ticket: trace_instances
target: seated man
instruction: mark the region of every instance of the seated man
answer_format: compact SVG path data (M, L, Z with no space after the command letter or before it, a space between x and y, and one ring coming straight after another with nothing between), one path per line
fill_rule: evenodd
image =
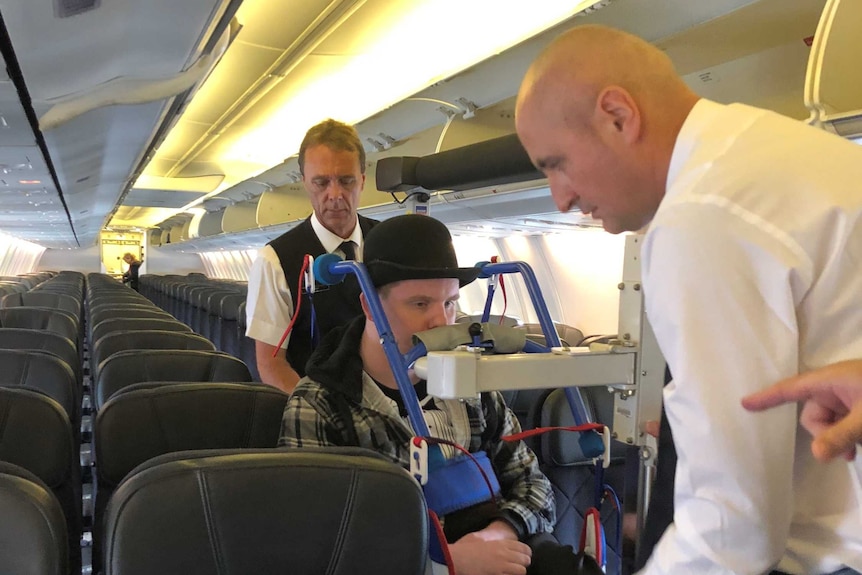
M575 556L569 548L560 547L550 535L555 521L554 497L548 480L539 469L535 455L522 442L506 443L500 437L520 431L518 422L498 392L485 393L473 400L443 400L426 395L426 383L410 374L431 434L457 442L473 452L486 451L499 480L502 496L497 505L482 505L446 515L444 526L456 572L460 575L514 573L578 573ZM297 447L357 446L377 451L408 468L411 427L366 300L363 294L361 300L364 315L329 333L307 363L307 375L296 387L285 409L279 446ZM375 227L366 238L365 261L401 353L412 349L412 334L454 322L459 290L478 276L477 268L459 268L449 232L442 223L427 216L409 215L389 219Z

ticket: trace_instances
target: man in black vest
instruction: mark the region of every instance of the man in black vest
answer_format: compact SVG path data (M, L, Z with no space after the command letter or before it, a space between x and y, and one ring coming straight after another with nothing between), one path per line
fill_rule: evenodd
M307 132L299 150L298 163L313 210L311 216L261 249L250 273L248 290L246 335L256 341L256 362L262 381L290 393L300 378L305 375L305 365L317 341L330 330L363 313L359 303L359 288L355 280L332 286L313 295L315 317L312 323L312 311L306 294L296 294L305 253L315 257L328 253L335 253L346 259L360 259L364 237L377 222L357 215L356 211L365 180L365 153L357 132L352 126L330 119L314 126ZM299 314L289 336L281 346L286 352L278 351L279 342L292 317L300 295L303 299Z

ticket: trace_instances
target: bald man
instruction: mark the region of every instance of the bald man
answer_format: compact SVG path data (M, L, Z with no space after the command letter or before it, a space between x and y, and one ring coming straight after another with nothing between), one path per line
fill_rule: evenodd
M611 234L647 228L641 257L648 315L674 378L665 388L664 403L678 453L673 518L642 572L646 574L763 574L773 569L792 574L855 573L862 568L862 493L858 469L839 459L823 466L808 450L809 435L798 425L796 408L790 404L758 415L741 409L740 398L783 378L837 361L861 357L862 347L862 149L850 142L770 112L739 104L721 105L698 97L686 86L662 51L633 36L604 27L579 27L555 40L529 69L518 95L516 129L534 164L547 175L555 202L561 211L576 209L593 215Z

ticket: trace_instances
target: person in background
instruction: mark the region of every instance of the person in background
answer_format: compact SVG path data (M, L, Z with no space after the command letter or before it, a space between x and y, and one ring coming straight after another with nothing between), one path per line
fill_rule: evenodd
M813 455L822 462L828 462L841 455L850 462L856 457L858 446L862 441L862 360L852 360L831 365L781 381L766 389L743 398L742 403L745 408L754 411L762 411L785 403L801 401L803 405L800 416L800 422L814 437L811 446Z
M665 52L630 34L601 26L582 26L564 33L537 58L525 76L516 103L516 130L531 160L548 178L552 196L560 211L576 209L597 219L611 234L648 228L640 249L646 311L673 377L664 389L664 404L677 453L673 516L642 571L643 575L738 574L760 575L772 571L795 574L856 573L862 569L862 491L857 473L843 460L824 465L813 458L792 404L758 414L743 411L740 399L781 379L828 364L862 356L861 262L862 258L862 149L853 143L778 114L740 104L724 105L698 97L681 79Z
M135 255L130 252L128 252L123 255L123 261L128 265L128 269L123 273L122 280L124 284L128 283L133 290L138 291L139 287L139 271L143 261L138 259Z
M246 336L255 340L256 362L262 381L289 393L305 373L305 364L313 351L312 317L307 295L296 292L305 253L315 257L328 253L335 253L346 259L361 260L364 237L377 222L356 213L365 180L365 152L356 130L351 126L330 119L309 128L300 146L298 161L303 183L314 212L300 224L270 242L260 250L250 272L248 287ZM318 339L334 328L361 314L358 283L349 280L314 294L315 324ZM284 332L291 320L299 297L303 298L300 313L288 338L277 348Z

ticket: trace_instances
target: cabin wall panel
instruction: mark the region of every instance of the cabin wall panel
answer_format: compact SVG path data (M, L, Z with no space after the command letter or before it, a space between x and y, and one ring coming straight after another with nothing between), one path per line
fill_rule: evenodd
M86 248L72 249L47 249L44 253L38 265L38 270L47 270L60 271L64 270L77 271L83 273L95 273L101 271L101 252L100 245L97 244Z
M199 273L204 274L206 271L198 254L162 250L158 248L151 248L145 259L148 266L148 274L166 275L170 274L185 275L191 273Z
M626 235L612 235L600 230L582 230L542 236L542 252L547 259L561 310L560 321L580 329L586 334L616 334L618 326L619 298L618 284L621 280Z

